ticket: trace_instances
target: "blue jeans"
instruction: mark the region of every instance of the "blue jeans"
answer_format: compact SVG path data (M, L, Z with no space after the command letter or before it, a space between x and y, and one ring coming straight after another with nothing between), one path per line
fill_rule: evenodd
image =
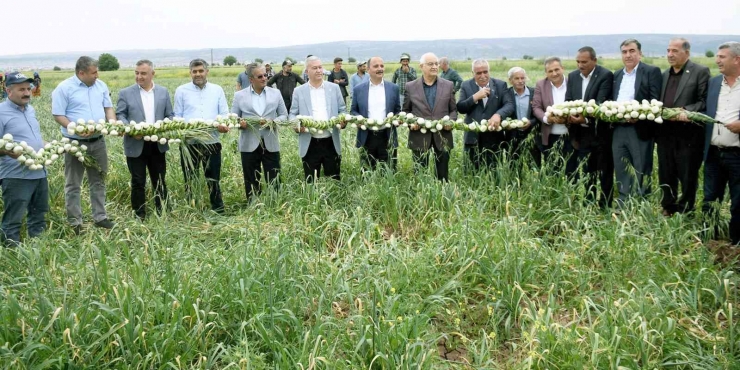
M710 146L704 166L704 196L702 209L705 215L709 216L715 226L715 234L718 230L719 215L718 206L723 203L726 188L729 184L731 202L730 211L731 217L729 226L730 230L730 237L733 245L740 245L740 148L733 150L721 150L715 146Z
M29 237L33 238L38 236L46 229L45 215L49 210L49 201L48 183L46 178L30 180L24 179L19 179L7 178L2 180L2 194L4 205L4 210L1 227L2 231L2 240L5 245L16 245L20 243L20 231L24 214L28 211L27 222L27 228Z

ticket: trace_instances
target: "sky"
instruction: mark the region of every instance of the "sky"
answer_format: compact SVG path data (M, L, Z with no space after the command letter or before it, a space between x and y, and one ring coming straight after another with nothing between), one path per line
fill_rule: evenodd
M199 0L28 0L19 11L26 13L27 17L8 17L7 8L2 11L4 32L0 55L9 55L82 51L108 51L138 49L193 49L210 48L277 47L349 40L393 41L552 36L645 33L689 34L723 34L740 35L740 6L733 0L665 0L590 2L568 0L550 1L515 0L473 1L465 0L443 1L389 0L347 1L311 0L307 1Z

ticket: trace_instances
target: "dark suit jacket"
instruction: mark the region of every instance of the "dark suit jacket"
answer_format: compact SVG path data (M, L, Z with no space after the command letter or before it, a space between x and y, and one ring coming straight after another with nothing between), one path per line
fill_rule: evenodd
M366 81L359 84L353 88L353 95L350 114L355 115L360 115L366 118L369 116L368 109L370 81ZM388 81L383 82L385 93L386 113L398 114L401 110L400 103L399 86ZM368 134L368 130L358 130L357 133L356 147L361 147L365 144ZM394 148L398 146L397 133L396 126L390 128L385 130L386 134L390 136L391 142Z
M674 102L672 102L674 107L682 107L687 110L698 112L703 111L706 107L708 81L710 77L710 71L708 67L696 64L689 60L684 67L684 73L681 77L676 93ZM657 133L659 137L683 137L690 138L696 135L704 135L704 128L693 123L675 122L658 125ZM671 68L671 66L662 73L662 86L660 100L665 102L664 99Z
M527 136L531 132L539 127L539 123L537 119L534 114L532 105L534 97L535 89L527 86L526 88L529 92L529 103L528 108L526 113L526 117L530 122L530 127L524 130L519 129L506 132L507 139L515 137L519 137L522 138ZM517 115L516 98L516 93L513 86L507 89L507 91L514 105L514 111L511 116L512 119L518 119Z
M613 86L614 76L612 72L602 66L596 65L593 71L584 95L582 89L583 79L579 70L574 71L569 74L567 80L567 89L565 99L567 101L572 101L582 99L587 102L593 98L598 105L607 100L611 99ZM587 148L595 146L601 143L606 145L610 144L610 124L606 122L592 122L595 120L591 119L591 123L586 127L579 125L570 125L569 132L575 148Z
M639 101L646 100L659 99L662 82L662 76L659 68L640 61L637 67L637 72L635 84L635 100ZM650 140L654 138L655 128L655 123L650 121L641 121L634 124L638 137L642 140ZM624 72L624 68L614 72L613 96L612 100L617 100Z
M721 74L714 77L709 80L705 114L713 118L716 117L718 102L723 79L724 76ZM705 141L704 160L706 161L707 154L711 143L712 134L712 130L716 124L709 124L705 125ZM739 115L738 119L740 119Z
M131 121L138 122L146 122L146 118L138 84L134 84L120 91L116 108L116 118L127 124ZM155 83L154 88L154 116L155 121L161 120L174 117L173 109L168 89ZM140 156L143 150L144 145L144 141L126 135L124 138L124 154L128 157L136 158ZM160 152L165 153L169 148L168 144L157 144Z
M507 84L503 81L491 78L488 85L491 91L485 106L482 99L475 103L473 95L480 90L474 78L463 82L460 92L460 96L457 107L458 112L466 114L465 123L471 123L474 119L477 123L484 119L489 119L495 114L499 114L502 120L516 114L516 109L513 97L508 91ZM464 141L465 145L477 145L478 133L470 132L464 132ZM498 132L490 132L491 135L498 136L503 139L505 135L504 131Z
M407 82L405 87L403 111L420 118L437 120L447 116L452 120L457 120L457 110L454 93L454 87L452 82L441 78L437 78L437 85L434 112L427 102L424 92L424 77L415 80ZM408 148L412 150L422 151L430 148L432 144L439 150L448 150L453 148L453 136L451 131L444 130L432 133L428 131L424 134L419 130L409 130Z

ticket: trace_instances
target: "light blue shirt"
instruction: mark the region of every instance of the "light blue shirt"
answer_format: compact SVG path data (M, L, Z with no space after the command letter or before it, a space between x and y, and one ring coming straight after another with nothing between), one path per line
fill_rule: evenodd
M265 89L258 95L251 85L249 88L250 90L252 106L256 113L257 113L261 116L264 116L266 104L266 93Z
M518 94L514 88L514 93L515 97L517 118L520 120L524 118L528 118L527 115L527 111L529 107L530 103L530 98L529 100L530 94L529 90L526 86L522 95Z
M624 70L624 74L620 86L617 98L617 102L627 101L631 101L635 99L635 92L636 74L639 66L639 62L635 67L631 73L627 73L626 67Z
M176 90L174 100L174 113L175 117L183 117L186 121L192 119L215 120L218 115L226 116L229 112L225 94L221 86L207 82L203 89L191 82L180 86ZM212 132L212 139L207 141L198 141L205 144L214 144L219 142L219 135L215 128ZM189 144L195 141L189 140Z
M30 105L26 105L25 110L23 110L9 99L0 104L0 137L8 133L12 135L14 141L18 143L24 141L32 148L37 151L44 146L40 130L40 125L36 118L34 108ZM26 179L30 180L46 178L46 169L38 170L32 170L6 154L0 157L0 179L10 178L17 179Z
M56 87L52 93L52 115L64 116L72 122L82 119L86 121L93 120L97 123L101 119L106 119L104 108L113 108L109 90L105 83L97 79L93 85L88 87L75 75L63 81ZM78 139L83 139L78 135L69 135L66 128L62 127L61 130L63 136ZM100 136L97 132L88 138Z
M360 76L356 73L351 76L349 86L350 90L350 94L351 94L355 86L356 86L363 82L368 81L369 81L370 78L368 73L366 71L366 73L361 76Z

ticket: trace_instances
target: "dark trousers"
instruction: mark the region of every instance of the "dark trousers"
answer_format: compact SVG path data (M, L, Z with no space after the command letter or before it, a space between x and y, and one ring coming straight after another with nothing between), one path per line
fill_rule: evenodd
M436 146L432 145L431 151L435 158L435 174L438 180L444 181L448 181L449 164L450 156L449 151L445 150L439 150ZM417 150L412 150L412 155L414 163L414 172L418 173L422 168L426 168L429 164L429 156L430 150L428 149L423 151Z
M27 230L30 238L39 236L46 229L45 215L49 210L49 202L48 183L46 178L29 180L23 179L6 178L2 180L2 194L4 211L2 217L1 232L2 243L6 246L15 246L20 243L20 232L23 218L27 211Z
M126 157L127 164L131 177L131 202L132 208L137 216L141 219L146 218L146 191L147 169L151 181L157 213L161 214L163 202L167 199L167 191L165 179L166 173L166 158L165 153L160 153L157 143L151 142L144 142L143 150L139 157Z
M659 183L663 193L662 202L663 209L671 213L680 212L690 212L694 210L699 182L699 171L703 160L704 142L705 134L701 131L692 137L658 137L657 142ZM681 187L681 195L679 198L678 186L680 181Z
M614 165L611 146L610 144L602 143L603 144L585 145L577 150L577 156L579 165L583 163L585 176L587 177L587 199L594 200L598 198L599 207L603 208L610 207L614 197ZM601 194L599 194L599 186L597 186L597 179L600 183Z
M724 201L725 188L729 185L731 202L730 211L731 217L729 226L730 230L730 237L734 245L740 245L740 148L728 150L721 150L715 146L710 146L704 166L704 197L702 209L705 214L715 227L715 234L719 231L718 225L719 219L719 208Z
M261 190L260 181L263 170L265 174L265 179L267 183L279 188L280 156L280 152L271 152L266 150L263 142L252 152L241 152L241 158L244 182L247 201L255 194L260 194Z
M469 158L474 170L478 170L481 168L493 169L502 152L507 146L506 138L503 133L479 133L478 138L477 145L470 147L468 151Z
M206 182L209 190L209 197L212 209L219 212L224 211L224 206L220 186L221 162L222 164L221 151L221 143L213 144L189 144L181 147L181 163L184 177L186 194L189 200L192 198L191 187L191 181L193 177L199 176L201 168L204 168ZM188 155L184 152L187 151Z
M545 160L550 160L552 154L559 153L565 164L565 170L566 174L570 175L574 174L578 166L578 159L572 144L568 135L556 135L550 134L548 140L548 144L543 146L543 156ZM562 163L557 160L555 168L559 170L562 168Z
M341 156L336 153L332 137L318 139L313 137L306 154L302 159L304 174L307 182L311 183L316 178L320 177L321 173L321 169L323 166L323 175L340 181Z
M360 151L360 159L363 170L375 170L378 164L384 164L395 171L397 167L397 149L389 146L390 138L388 137L386 132L382 131L377 132L373 131L369 131L365 142Z

